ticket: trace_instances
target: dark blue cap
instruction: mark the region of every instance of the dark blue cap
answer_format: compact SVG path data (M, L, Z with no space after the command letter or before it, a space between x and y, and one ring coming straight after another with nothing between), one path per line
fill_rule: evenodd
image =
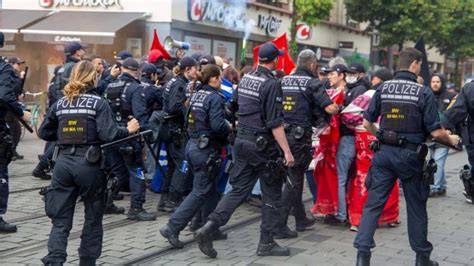
M185 56L178 62L178 66L179 65L181 69L184 69L188 67L196 66L199 63L191 57Z
M158 69L152 64L146 63L142 65L141 68L142 73L150 74L154 74L158 73Z
M72 55L77 51L82 49L86 49L87 47L87 45L84 45L79 42L70 42L65 44L64 51L66 55Z
M354 62L349 65L348 70L347 72L352 73L365 73L366 71L364 65L358 62Z
M259 49L258 53L258 57L259 61L268 62L274 60L276 57L284 55L284 54L283 50L278 49L276 45L270 42L263 44Z
M348 71L347 67L343 64L336 64L326 70L327 73L331 72L336 71L339 73L346 73Z
M199 64L203 65L212 64L216 65L216 61L214 57L215 56L209 55L202 55L199 59Z
M116 61L117 60L124 60L128 58L133 58L133 55L129 52L125 50L121 51L115 56Z
M138 71L140 69L138 61L132 58L126 58L122 65L123 68L134 71Z

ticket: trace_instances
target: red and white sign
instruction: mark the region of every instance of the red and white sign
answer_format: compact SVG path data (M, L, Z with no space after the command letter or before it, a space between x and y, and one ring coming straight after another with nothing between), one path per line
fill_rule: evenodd
M301 40L309 40L311 37L311 28L309 25L302 23L297 25L296 38L296 39Z
M49 8L53 6L54 1L52 0L39 0L39 5L44 8Z
M200 21L202 16L202 8L203 8L201 0L189 0L189 19L192 21Z

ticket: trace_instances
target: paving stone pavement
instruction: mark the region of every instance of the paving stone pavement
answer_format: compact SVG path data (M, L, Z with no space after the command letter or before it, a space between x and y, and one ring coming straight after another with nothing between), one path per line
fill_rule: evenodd
M355 265L356 251L352 246L355 233L346 228L317 223L313 230L300 233L298 238L278 242L291 248L291 257L257 257L255 253L259 238L260 219L255 222L229 230L229 240L214 242L219 254L217 259L209 259L200 252L196 244L187 245L184 249L167 251L147 264L165 265ZM20 153L25 154L25 160L13 162L10 168L10 190L20 192L13 192L10 197L9 210L5 218L16 223L19 227L17 234L0 235L0 265L40 264L40 258L47 254L46 243L51 226L49 219L44 214L44 205L37 191L32 189L45 186L49 183L29 176L37 161L37 154L42 152L43 144L31 135L27 135L19 148ZM458 178L458 171L467 160L464 152L451 154L445 167L448 178L448 196L429 200L429 239L435 247L432 257L440 262L440 265L474 265L474 242L472 238L474 217L473 206L463 203L462 185ZM107 215L104 219L105 232L102 256L98 262L105 265L125 264L129 261L149 253L166 249L170 246L159 234L158 229L167 222L167 216L161 213L156 222L135 222L127 220L124 215ZM376 233L377 246L373 253L372 265L414 265L414 255L409 246L406 229L406 215L404 198L401 196L400 219L403 223L397 228L379 228ZM83 223L83 207L78 203L68 248L68 264L78 264L77 249L79 245L81 228ZM238 223L259 215L259 209L243 204L229 221L230 225ZM159 195L148 192L145 208L155 212ZM181 240L188 241L192 239L192 233L185 229L180 236ZM119 206L128 207L128 195L124 201L117 201Z

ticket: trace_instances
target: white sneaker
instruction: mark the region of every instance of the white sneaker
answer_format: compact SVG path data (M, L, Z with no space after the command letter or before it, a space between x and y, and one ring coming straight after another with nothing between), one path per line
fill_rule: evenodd
M354 225L351 225L350 228L350 230L354 232L358 232L358 226Z

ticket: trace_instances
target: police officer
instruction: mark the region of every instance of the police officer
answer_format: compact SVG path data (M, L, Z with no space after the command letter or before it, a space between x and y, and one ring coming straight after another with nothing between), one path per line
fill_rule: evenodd
M65 64L59 68L56 74L54 83L48 87L49 92L48 93L50 104L51 105L63 96L63 90L65 86L69 81L73 66L82 60L85 54L85 50L87 46L82 44L79 42L71 42L65 44L64 48L64 52L66 56ZM45 147L45 152L40 158L39 162L33 171L32 175L41 179L50 179L50 176L46 172L49 167L49 162L52 158L53 154L54 145L50 145L48 142Z
M7 114L6 108L0 108L0 136L4 139L0 145L0 233L11 233L17 231L17 227L4 221L2 217L6 212L7 208L9 192L9 187L8 166L11 161L13 153L12 149L13 147L13 142L7 125L5 121L5 117ZM5 62L5 58L0 57L0 99L10 106L17 116L22 118L24 121L28 121L30 113L22 110L22 108L15 95L15 74L11 65ZM4 37L3 33L0 32L0 48L3 47Z
M161 142L157 136L159 131L160 121L159 117L163 107L163 88L159 83L158 77L160 73L158 69L152 64L145 63L141 67L141 81L144 89L147 111L150 117L148 123L150 127L154 133L155 144L152 147L156 156L161 146ZM156 168L156 162L153 155L151 154L149 149L147 149L147 162L146 166L147 172L150 176L154 176Z
M40 138L49 141L56 141L59 146L59 150L55 165L53 178L50 186L45 194L45 210L53 225L48 242L48 255L42 258L42 262L46 265L62 265L66 260L67 238L72 227L75 205L80 195L85 207L85 219L82 231L81 242L79 249L80 265L95 265L96 259L100 257L103 237L102 219L104 206L103 195L105 188L105 178L100 167L100 158L89 155L93 153L100 153L99 145L104 142L108 142L125 137L139 129L139 123L135 120L130 121L126 127L119 127L113 119L113 115L107 103L98 96L86 93L98 84L95 67L89 61L82 61L73 68L70 81L64 89L64 96L53 105L40 128Z
M15 56L7 58L7 62L12 65L16 76L15 89L15 95L18 99L23 98L24 93L23 89L23 85L25 81L25 72L23 68L25 64L25 61ZM12 134L14 145L14 149L13 154L12 161L24 159L24 156L19 154L16 149L20 140L21 136L21 128L20 123L12 116L14 115L9 114L6 119L10 129L10 133Z
M368 198L364 208L358 232L353 245L358 249L357 264L362 266L370 265L370 249L375 247L374 236L378 220L397 178L401 180L407 206L408 228L408 234L411 247L416 253L416 266L439 265L435 262L430 260L430 254L433 248L432 244L427 240L428 221L426 204L429 193L429 181L423 178L423 166L427 151L426 145L422 144L426 137L430 135L434 138L455 146L459 141L459 137L455 135L448 135L447 131L441 128L437 112L437 106L434 95L429 88L417 83L416 79L422 65L422 53L414 48L406 48L401 51L399 59L399 71L395 74L394 79L383 83L376 91L365 115L363 125L372 135L376 135L381 143L379 150L375 152L366 182L368 193ZM380 130L375 124L380 116Z
M465 84L458 95L454 98L453 102L444 113L441 120L442 126L453 131L467 120L467 127L462 127L467 129L467 133L463 137L463 143L467 143L466 147L472 145L474 138L474 82L472 81ZM473 203L474 195L474 169L471 163L470 174L464 173L462 179L465 186L465 193L463 193L466 198L466 202ZM471 149L471 153L467 156L471 160L473 154ZM463 172L467 171L469 167L465 167ZM469 152L468 148L465 149Z
M162 189L162 193L158 208L164 211L173 212L181 201L187 189L185 167L182 167L185 156L186 137L184 133L184 120L186 112L185 104L187 100L186 95L186 89L189 82L197 79L197 61L189 57L183 57L173 70L176 76L169 81L165 86L163 94L163 109L169 118L163 121L162 129L167 131L167 137L163 139L167 145L168 159L168 167Z
M198 91L193 94L187 114L187 131L190 138L186 147L186 158L189 163L189 168L194 177L192 191L183 202L171 216L167 225L160 229L161 235L167 239L175 248L182 248L183 244L178 238L179 232L183 230L196 213L197 214L201 208L204 204L212 204L211 200L217 201L216 192L220 162L220 150L225 144L230 127L229 123L225 120L225 103L221 94L219 93L221 72L219 66L210 64L203 67L200 79L202 85Z
M289 168L293 166L294 160L287 141L283 127L282 100L282 93L280 85L271 72L277 67L278 57L284 53L271 43L267 43L261 46L258 53L259 63L257 69L244 76L240 82L233 96L238 109L239 124L237 136L234 145L234 165L230 171L229 179L233 189L224 196L203 227L196 232L196 239L202 252L213 259L217 254L212 245L213 233L221 226L226 224L235 210L248 196L256 181L260 179L263 195L261 235L257 251L258 256L287 256L291 253L288 248L279 246L274 240L273 236L279 228L282 217L280 212L281 206L281 192L283 181L283 173L277 171L281 165L278 161L278 145L284 154L284 161Z
M302 200L302 195L304 183L304 175L312 159L311 149L312 124L319 120L318 115L321 109L329 114L333 114L337 113L339 109L337 105L333 103L322 85L322 82L315 78L317 67L317 55L311 50L307 49L300 52L298 56L297 67L296 71L291 75L284 77L281 82L283 94L283 110L286 135L292 152L295 158L295 166L287 170L288 174L287 181L284 186L282 198L283 210L283 223L282 227L275 236L276 239L285 238L296 237L297 233L291 231L287 226L287 219L290 211L292 208L296 223L296 231L303 231L314 224L315 220L307 218Z
M143 207L146 192L145 183L143 172L143 163L141 157L141 145L137 142L131 142L119 147L108 149L108 164L111 169L114 176L118 178L119 188L123 188L128 181L130 185L131 199L130 209L127 214L127 218L132 220L145 221L155 220L157 215L148 213ZM122 65L122 73L115 82L111 83L106 90L105 95L114 114L115 120L121 125L125 125L129 117L133 116L139 121L141 129L145 130L148 129L148 122L149 116L146 110L146 103L144 95L144 89L140 82L140 71L139 64L134 58L126 58ZM123 212L123 210L111 210L112 213L116 213Z

